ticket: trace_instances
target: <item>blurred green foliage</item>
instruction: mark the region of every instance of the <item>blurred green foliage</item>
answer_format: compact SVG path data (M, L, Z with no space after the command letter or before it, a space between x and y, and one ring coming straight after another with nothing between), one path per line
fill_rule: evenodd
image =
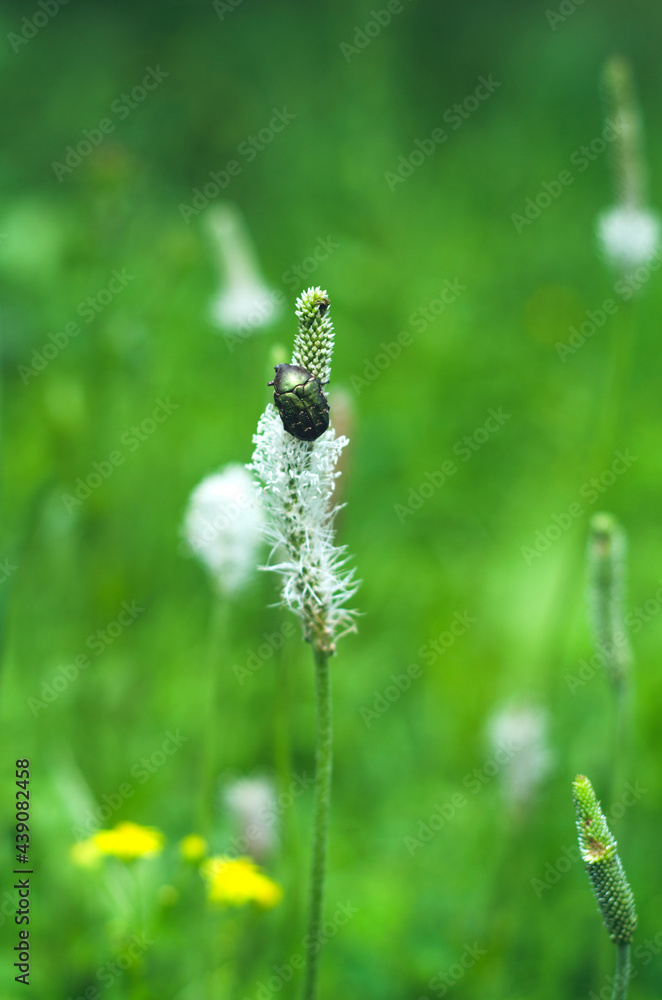
M339 531L361 575L359 633L343 640L333 665L336 753L327 912L348 901L359 911L325 948L321 994L400 1000L443 995L431 982L475 947L485 952L448 990L459 999L604 996L614 957L579 864L557 864L576 843L570 781L581 770L608 796L611 696L602 675L574 687L565 680L591 652L584 607L583 552L589 515L602 507L616 514L630 537L629 607L657 604L634 638L637 696L628 779L646 791L613 827L638 904L632 1000L660 996L660 946L660 673L662 549L659 274L652 274L631 309L622 304L594 243L595 216L613 200L607 152L581 170L575 153L602 133L599 73L614 50L632 58L646 124L652 205L662 205L661 9L650 2L586 4L552 26L543 4L408 4L356 55L343 50L372 19L371 5L244 2L221 15L210 3L66 4L25 45L9 39L39 7L10 2L1 14L6 109L0 121L0 230L5 474L2 557L12 568L2 585L3 872L3 998L23 995L7 959L15 942L12 897L14 759L32 759L33 989L41 997L80 997L121 948L140 891L154 942L102 997L250 997L302 947L311 793L306 791L284 815L280 852L269 870L285 886L285 901L272 912L210 913L199 877L176 858L176 840L198 829L199 788L204 769L205 668L213 601L203 570L184 551L179 532L187 497L201 478L229 461L249 461L275 345L292 343L294 296L310 282L329 289L337 335L333 388L346 387L355 410ZM310 654L296 633L242 685L233 672L284 620L272 579L261 574L232 610L218 666L220 777L290 768L294 776L312 775L314 718ZM184 221L180 205L237 157L242 167L222 195L242 207L269 284L287 295L279 324L230 350L207 317L217 280L202 214ZM507 812L499 773L471 794L465 779L492 758L485 725L495 707L512 698L530 699L549 710L553 767L527 810ZM120 865L107 877L72 867L68 854L77 818L126 781L135 791L112 816L157 826L168 835L167 853L130 875ZM613 345L629 322L635 329L632 369L607 456L602 453ZM611 298L619 309L563 364L555 346ZM520 233L511 218L567 168L575 179ZM108 117L115 126L80 165L58 178L52 165ZM583 485L610 465L617 448L637 459L595 503L579 496ZM385 175L440 126L448 137L392 191ZM237 149L282 107L297 117L251 161ZM404 840L460 792L467 802L412 856ZM125 461L71 511L62 498L119 448ZM419 650L449 627L457 611L477 620L443 655L427 663ZM19 369L72 321L81 331L26 383ZM455 129L443 116L491 74L499 88ZM364 711L413 663L423 674L370 725ZM30 707L65 666L87 652L91 663L42 711ZM97 656L87 642L116 619L125 600L145 610ZM522 550L581 499L582 512L541 555L526 559ZM501 408L510 417L465 461L454 447ZM188 740L143 783L134 770L178 729ZM411 516L395 513L450 459L457 469ZM114 270L130 275L125 288L88 323L83 303L107 287ZM123 118L123 95L142 82L147 67L160 67L168 76ZM322 238L338 246L301 284L289 278ZM404 331L412 341L377 378L365 367ZM167 398L177 408L134 449L132 432ZM462 288L439 316L423 318L447 282ZM215 814L214 849L223 851L232 833L222 808ZM296 982L270 993L293 997Z

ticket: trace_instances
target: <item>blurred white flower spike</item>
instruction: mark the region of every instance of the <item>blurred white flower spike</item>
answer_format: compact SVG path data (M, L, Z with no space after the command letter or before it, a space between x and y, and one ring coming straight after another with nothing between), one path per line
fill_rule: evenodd
M225 794L225 802L232 815L240 836L239 853L249 853L258 863L267 860L272 853L276 844L277 824L276 799L272 781L265 777L239 779L227 787Z
M499 772L504 799L511 810L518 811L527 807L533 799L539 786L551 767L552 757L547 740L548 720L546 711L537 705L511 702L493 712L488 724L488 735L494 757L500 765Z
M633 207L624 206L613 208L600 216L598 220L598 233L605 256L615 269L628 273L647 263L656 253L659 247L660 227L659 219L650 211Z
M219 593L231 597L243 588L257 569L262 533L263 513L259 495L252 478L242 464L229 464L223 470L204 479L194 490L190 498L184 521L183 533L190 550L207 568Z
M636 99L630 66L623 58L615 57L608 62L605 72L605 85L608 114L615 125L617 136L614 146L613 159L617 204L600 215L597 221L597 232L604 255L612 266L626 275L647 263L657 254L660 242L660 219L646 207L646 166L644 157L641 118Z
M276 318L282 306L283 295L268 288L261 275L257 256L244 219L238 207L230 203L212 206L206 216L206 223L213 245L221 286L211 305L211 317L213 322L224 331L246 338L253 332L272 323Z

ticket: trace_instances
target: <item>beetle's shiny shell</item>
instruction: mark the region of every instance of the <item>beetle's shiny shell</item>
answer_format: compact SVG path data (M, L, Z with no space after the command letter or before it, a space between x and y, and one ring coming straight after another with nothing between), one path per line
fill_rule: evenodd
M275 367L275 379L269 384L274 386L274 402L280 414L285 430L300 440L313 441L329 428L329 405L319 380L305 368L296 365L280 364Z

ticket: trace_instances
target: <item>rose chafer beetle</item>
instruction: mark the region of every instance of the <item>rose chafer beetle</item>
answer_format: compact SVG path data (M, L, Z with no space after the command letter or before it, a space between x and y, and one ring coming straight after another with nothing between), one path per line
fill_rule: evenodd
M300 440L314 441L329 428L329 406L320 381L309 371L301 366L286 364L280 364L275 367L275 379L268 384L274 387L274 402L280 414L285 430Z

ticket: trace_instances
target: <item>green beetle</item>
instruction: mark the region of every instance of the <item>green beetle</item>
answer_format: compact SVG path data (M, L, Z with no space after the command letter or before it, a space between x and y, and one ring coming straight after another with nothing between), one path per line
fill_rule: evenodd
M300 440L313 441L329 428L329 404L323 391L321 382L310 372L301 366L286 364L280 364L275 367L275 379L268 384L274 387L274 402L280 414L285 430Z

